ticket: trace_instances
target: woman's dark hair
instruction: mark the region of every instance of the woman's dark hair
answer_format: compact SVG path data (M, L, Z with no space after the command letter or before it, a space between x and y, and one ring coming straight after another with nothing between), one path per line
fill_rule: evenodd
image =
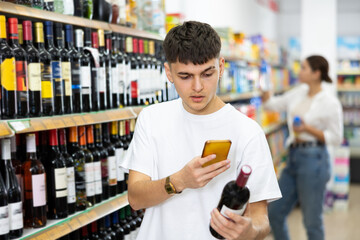
M166 58L169 63L174 63L178 61L185 64L191 62L196 65L197 64L203 64L214 58L218 58L220 53L221 45L220 37L212 27L208 24L195 21L187 21L182 24L171 29L168 33L163 43Z
M329 70L329 65L327 60L323 57L319 55L313 55L306 58L306 59L309 64L312 71L316 71L319 70L321 74L321 81L326 81L324 82L332 83L332 79L330 78L328 74Z

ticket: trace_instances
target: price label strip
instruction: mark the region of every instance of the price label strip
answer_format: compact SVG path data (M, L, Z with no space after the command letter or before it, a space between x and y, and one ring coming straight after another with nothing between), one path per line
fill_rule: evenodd
M71 127L76 126L76 125L72 118L70 117L63 117L62 119L65 125L65 127Z
M83 116L82 115L83 120L87 123L85 124L91 124L95 123L95 120L93 119L93 115L87 114Z
M77 126L85 125L85 123L82 117L80 116L74 116L72 117Z

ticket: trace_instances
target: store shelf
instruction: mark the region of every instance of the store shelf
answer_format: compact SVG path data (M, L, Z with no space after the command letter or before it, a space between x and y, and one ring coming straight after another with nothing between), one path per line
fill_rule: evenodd
M241 62L245 62L252 66L260 67L260 63L258 62L246 60L246 59L234 56L223 56L225 60L225 61L230 62L235 62L239 61Z
M0 138L10 137L14 135L14 131L11 129L7 123L7 121L0 121Z
M68 217L69 218L58 220L48 220L47 224L44 228L36 229L25 229L23 235L20 239L32 239L43 240L57 239L75 230L87 225L92 222L128 205L127 193L122 194L104 201L99 204L89 208L86 210Z
M285 121L280 121L280 122L268 125L269 126L263 127L263 129L265 134L268 135L272 133L277 130L283 126L284 126L288 123Z
M95 29L101 29L109 31L112 31L124 34L138 37L142 38L146 38L158 40L164 40L158 35L153 33L142 31L135 29L124 27L100 21L94 20L73 16L66 15L48 11L31 8L6 2L0 2L0 13L14 15L19 16L27 18L58 22L74 25L82 27L87 27Z
M350 87L340 86L342 87L338 87L337 90L339 92L360 92L360 87L358 86L348 86Z
M9 120L8 123L15 133L23 133L39 131L62 128L94 124L106 122L117 121L135 118L138 116L131 107L127 108L97 112L78 114L65 115L59 116L47 117L43 117L27 119L23 119Z
M360 71L358 70L351 70L347 71L339 71L338 70L337 75L347 76L360 75Z
M237 101L250 99L254 97L258 97L262 94L261 93L257 91L252 91L254 92L242 93L238 93L220 94L219 96L222 101L227 102L232 102Z

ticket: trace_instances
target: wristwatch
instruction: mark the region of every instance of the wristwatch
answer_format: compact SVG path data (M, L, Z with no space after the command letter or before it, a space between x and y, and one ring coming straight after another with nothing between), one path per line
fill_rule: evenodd
M165 185L165 189L166 191L169 195L174 194L179 194L182 192L177 192L174 186L171 182L170 180L170 176L169 175L166 179Z

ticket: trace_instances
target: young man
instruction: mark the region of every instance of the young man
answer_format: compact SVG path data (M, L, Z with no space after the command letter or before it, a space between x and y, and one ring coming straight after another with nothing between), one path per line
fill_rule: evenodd
M219 57L221 45L219 36L208 24L190 21L174 28L168 33L164 42L164 48L167 61L165 68L169 81L174 84L180 99L151 106L143 110L138 118L133 140L123 167L129 169L128 192L129 203L135 209L147 208L137 240L203 240L214 239L209 230L209 223L220 234L227 239L262 239L269 233L269 225L267 213L267 202L282 197L277 182L269 149L264 133L256 123L216 96L218 82L224 71L224 59ZM227 211L228 219L220 214L216 208L225 184L236 179L243 164L251 165L253 171L247 184L250 190L250 201L243 217ZM203 164L213 159L215 156L200 157L206 140L231 139L232 145L227 160L202 168Z

